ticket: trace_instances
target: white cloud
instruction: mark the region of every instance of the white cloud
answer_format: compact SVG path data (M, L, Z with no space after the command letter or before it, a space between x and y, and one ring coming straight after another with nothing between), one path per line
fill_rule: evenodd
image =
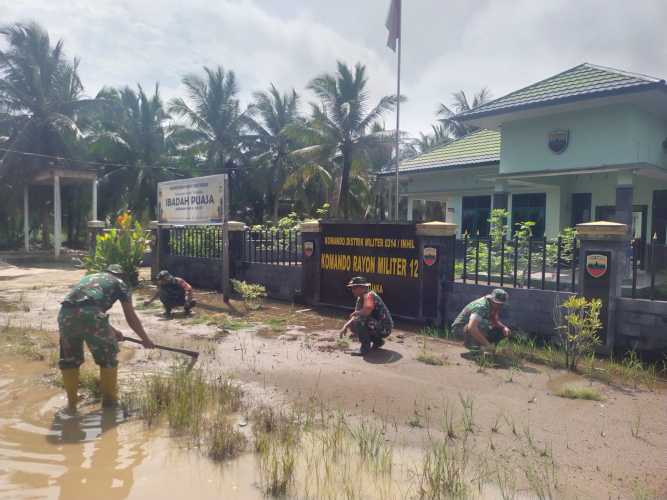
M141 84L148 88L159 80L165 98L182 94L181 75L219 64L236 71L244 99L273 82L282 89L297 88L301 93L309 80L319 73L334 70L337 58L351 64L358 61L368 66L370 93L375 99L395 91L394 56L384 45L386 35L384 21L389 0L192 0L186 4L179 0L142 1L138 0L0 0L0 19L7 21L34 19L44 25L55 38L63 38L68 55L81 57L81 73L89 95L105 85ZM430 128L438 102L449 101L452 92L462 89L472 92L487 85L496 97L585 61L667 77L667 45L663 42L662 27L667 25L667 9L662 0L615 1L581 0L536 1L532 0L404 0L404 35L403 92L409 99L402 109L402 127L414 133Z

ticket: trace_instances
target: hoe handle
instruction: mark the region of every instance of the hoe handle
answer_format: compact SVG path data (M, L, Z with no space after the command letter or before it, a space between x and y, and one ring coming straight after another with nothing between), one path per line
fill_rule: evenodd
M155 344L155 348L162 350L183 354L187 355L191 357L195 360L198 358L199 354L198 352L184 349L176 348ZM123 336L123 341L126 341L134 343L143 345L142 341L131 337Z

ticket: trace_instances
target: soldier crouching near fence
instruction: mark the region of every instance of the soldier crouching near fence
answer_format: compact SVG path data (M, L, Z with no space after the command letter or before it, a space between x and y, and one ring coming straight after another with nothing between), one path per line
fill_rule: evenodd
M347 285L356 299L355 311L351 315L349 320L340 331L340 337L344 336L349 328L357 336L361 344L360 355L365 355L372 349L376 349L384 345L384 339L390 335L393 327L393 322L390 312L378 294L370 290L370 285L364 277L354 277Z
M78 400L79 366L84 362L83 342L87 344L95 362L100 368L100 386L103 407L114 406L117 402L117 355L119 351L118 341L122 339L122 333L109 324L109 318L106 312L119 300L128 324L143 341L144 348L154 348L153 344L147 335L134 309L129 289L123 278L122 268L118 265L110 265L105 272L100 272L84 276L64 299L58 317L60 337L60 356L59 363L68 400L68 409L70 413L76 412Z
M191 310L197 304L193 297L193 290L190 284L185 281L184 279L172 276L168 271L164 270L157 275L157 280L158 288L155 295L150 299L144 302L145 307L149 305L159 297L164 308L166 317L171 317L171 312L173 308L182 306L186 315L190 314Z
M464 336L464 345L470 349L480 349L484 352L495 352L495 346L501 340L510 336L511 332L509 328L500 321L499 316L501 310L508 300L508 295L506 291L501 289L495 289L489 294L473 301L466 305L456 318L452 324L452 330L456 336Z

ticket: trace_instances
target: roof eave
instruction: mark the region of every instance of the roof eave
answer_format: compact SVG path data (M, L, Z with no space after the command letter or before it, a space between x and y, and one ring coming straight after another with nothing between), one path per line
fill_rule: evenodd
M499 165L499 159L497 160L489 160L481 162L470 163L450 165L441 165L420 167L406 170L399 170L399 175L406 175L416 173L422 173L427 171L442 170L458 170L468 168L482 167L486 166ZM378 176L383 177L391 176L397 173L394 171L387 171L378 173Z
M521 111L546 107L556 106L576 102L606 97L656 90L660 90L667 93L667 86L663 80L657 82L647 83L639 86L623 88L584 94L546 101L542 101L486 111L480 111L457 115L456 118L461 121L469 121L494 116L510 114Z

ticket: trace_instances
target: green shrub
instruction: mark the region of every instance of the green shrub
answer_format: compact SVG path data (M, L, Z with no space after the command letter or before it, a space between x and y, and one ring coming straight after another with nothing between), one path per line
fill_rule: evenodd
M149 240L142 227L128 211L116 218L116 227L96 237L95 255L84 257L84 265L89 272L98 272L104 270L111 264L117 264L121 266L129 284L135 287L138 283L138 269L149 246Z
M263 285L236 280L231 280L234 289L242 298L247 308L253 310L259 309L262 304L262 300L266 295L266 289Z
M592 353L600 343L598 333L602 327L602 323L600 319L601 301L597 299L588 300L584 297L570 296L557 311L558 330L562 346L564 350L566 366L572 371L576 370L577 362L580 357ZM561 308L565 313L561 317Z

